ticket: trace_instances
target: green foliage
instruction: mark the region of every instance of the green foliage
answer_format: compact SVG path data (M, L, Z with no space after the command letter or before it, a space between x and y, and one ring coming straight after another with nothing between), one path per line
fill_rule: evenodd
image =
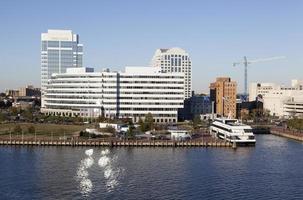
M145 132L146 130L145 124L143 120L141 119L143 118L139 118L139 119L138 123L140 127L140 131Z
M17 125L15 126L13 131L15 132L13 133L22 133L22 129L20 125Z
M193 127L196 128L200 125L198 124L201 124L201 119L199 115L195 115L197 116L194 116L193 123Z
M129 121L128 126L129 128L127 132L127 137L129 138L133 138L135 134L134 133L134 129L135 129L132 121Z
M28 133L35 133L35 127L32 125L28 127Z
M303 130L303 119L293 118L295 119L291 119L287 121L287 126L293 129L302 130Z
M154 128L154 121L153 117L151 113L148 113L145 117L144 123L145 125L145 129L146 131L151 130Z

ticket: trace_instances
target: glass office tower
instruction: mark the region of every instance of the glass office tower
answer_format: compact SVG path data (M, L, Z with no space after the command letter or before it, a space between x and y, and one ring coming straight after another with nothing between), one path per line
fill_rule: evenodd
M75 34L70 30L48 30L48 33L41 33L41 89L42 107L44 107L44 103L43 99L45 90L47 86L48 81L51 77L52 74L57 73L55 74L65 73L67 68L83 67L83 57L83 45L79 43L79 35Z

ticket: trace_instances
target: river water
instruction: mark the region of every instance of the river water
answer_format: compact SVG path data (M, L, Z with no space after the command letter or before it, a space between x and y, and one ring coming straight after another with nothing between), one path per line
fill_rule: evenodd
M303 143L271 135L258 135L256 147L243 147L236 150L225 148L99 148L69 147L36 147L0 146L0 199L242 199L303 199Z

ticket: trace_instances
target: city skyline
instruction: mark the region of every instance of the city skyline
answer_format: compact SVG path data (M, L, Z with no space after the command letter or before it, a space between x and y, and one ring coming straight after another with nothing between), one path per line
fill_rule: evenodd
M301 43L303 37L302 24L299 20L302 16L301 12L302 2L293 0L292 4L273 1L261 2L244 2L236 1L226 4L210 1L191 1L184 5L180 2L176 1L157 2L123 1L80 3L73 5L66 2L60 2L61 7L57 9L55 13L42 9L43 2L35 1L31 4L11 1L2 4L0 15L0 22L4 31L1 31L0 35L2 46L0 50L1 85L0 90L3 91L7 88L16 88L30 83L40 87L40 34L50 29L63 29L72 30L81 36L81 42L85 47L83 62L85 67L94 67L97 71L104 67L108 67L114 70L120 70L127 66L148 66L156 49L163 48L179 47L188 52L192 59L193 89L197 92L209 92L208 86L215 76L229 76L238 82L238 91L243 91L243 67L233 68L231 63L241 60L244 55L250 58L260 58L274 56L287 56L286 60L257 64L249 68L249 82L274 82L287 84L292 79L301 79L303 58L299 55L303 50ZM73 10L81 9L88 11L83 16ZM166 9L173 9L174 12L166 13ZM45 16L43 20L37 16ZM19 59L14 59L17 54ZM274 76L268 76L274 72ZM13 74L15 78L8 76ZM55 1L54 5L60 3Z

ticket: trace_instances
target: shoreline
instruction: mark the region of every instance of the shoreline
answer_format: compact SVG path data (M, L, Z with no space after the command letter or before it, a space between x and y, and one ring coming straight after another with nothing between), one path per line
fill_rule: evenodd
M274 135L286 138L295 140L301 142L303 142L303 133L299 133L299 132L292 131L288 129L280 128L278 128L274 127L276 128L271 128L270 133Z

